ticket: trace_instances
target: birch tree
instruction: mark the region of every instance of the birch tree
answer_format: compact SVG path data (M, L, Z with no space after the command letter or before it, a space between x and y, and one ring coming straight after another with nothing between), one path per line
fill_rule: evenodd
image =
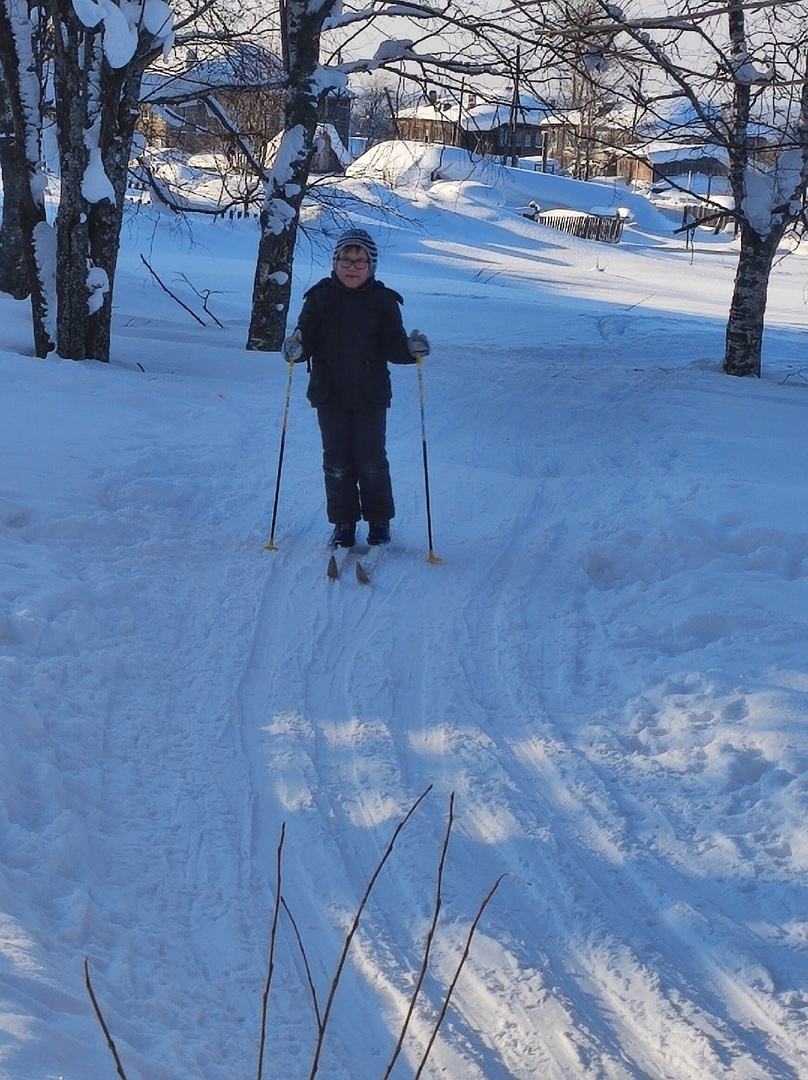
M796 36L784 50L782 38L769 40L763 48L753 44L747 31L745 13L740 0L732 0L728 14L730 45L726 71L733 90L728 122L728 142L731 185L740 228L740 252L726 335L724 369L727 374L760 377L765 312L770 272L780 244L789 228L805 229L805 199L808 186L808 35L805 31L807 12L804 5L795 5L785 16ZM768 163L755 160L751 152L750 127L762 88L770 89L776 129L776 149L774 159ZM785 20L778 18L777 34Z
M23 0L3 0L0 10L0 65L5 94L5 109L12 135L6 147L4 180L10 180L13 204L13 229L19 226L20 234L12 243L24 255L31 298L34 344L36 356L46 356L52 347L51 316L53 309L52 268L54 264L52 234L45 215L45 178L41 162L43 104L42 9L35 5L31 7Z
M54 89L61 176L61 190L57 220L57 350L63 358L109 360L112 300L130 153L137 115L141 81L147 64L172 41L172 14L163 0L146 0L133 4L97 3L93 0L51 0L55 34Z
M621 91L647 123L656 119L659 130L679 139L688 132L670 122L672 105L683 103L708 143L726 150L739 240L739 257L727 325L723 370L731 375L759 377L768 287L774 259L787 232L805 233L805 202L808 185L808 5L780 0L731 0L713 5L696 5L684 0L675 11L653 18L636 11L630 16L606 0L595 0L599 14L577 28L567 27L565 33L592 40L611 32L601 70L616 62L622 69ZM592 68L589 78L599 79L598 69ZM715 206L716 216L727 208ZM553 32L544 24L543 33Z
M291 292L292 268L300 209L305 192L313 150L320 95L345 80L328 76L319 66L320 40L324 24L337 0L282 0L280 9L284 67L288 75L283 136L272 168L265 180L265 196L260 221L260 233L247 348L253 350L278 350L282 342Z
M172 15L164 0L50 0L30 5L23 0L3 0L0 9L0 62L15 134L12 169L29 180L23 193L20 218L29 265L36 354L43 357L54 347L62 357L74 359L109 360L112 299L130 151L138 109L140 83L147 64L172 41ZM60 193L55 232L46 221L44 203L45 184L41 153L46 71L41 58L46 36L52 52L53 96L60 164Z
M317 125L319 101L328 91L345 87L348 73L389 68L440 71L444 78L451 74L458 77L502 70L505 66L492 48L479 60L457 59L458 51L468 57L464 44L493 41L498 28L494 22L473 18L448 4L439 9L421 3L371 5L350 11L335 0L282 0L280 10L283 59L288 78L283 135L273 166L266 176L247 349L275 351L282 345L291 295L293 259L301 207L305 196ZM415 23L424 22L423 42L387 37L370 56L344 63L338 48L329 57L325 37L350 26L352 36L359 35L369 21L381 15L404 24L411 34Z
M30 295L29 274L25 240L22 227L22 206L26 197L27 179L16 168L14 119L4 81L0 75L0 172L2 176L3 196L2 222L0 226L0 290L9 294L16 299L24 299Z

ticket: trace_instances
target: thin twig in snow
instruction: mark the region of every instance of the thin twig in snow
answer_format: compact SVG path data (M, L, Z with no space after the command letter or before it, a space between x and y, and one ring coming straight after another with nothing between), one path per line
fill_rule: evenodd
M262 1080L264 1055L266 1040L267 1012L269 996L274 970L275 949L281 898L282 856L285 837L285 821L281 827L280 837L277 851L276 892L270 938L267 976L262 1001L262 1013L258 1060L257 1080Z
M212 290L208 289L201 291L197 289L185 274L179 274L180 277L202 302L203 309L206 313L220 328L224 328L222 322L212 313L208 307L208 302L210 298L214 294ZM218 296L222 294L217 292Z
M322 1027L322 1021L317 994L311 970L300 931L289 907L285 899L282 896L281 901L282 905L291 922L304 965L309 988L312 998L318 1030Z
M127 1080L127 1078L115 1044L103 1016L91 983L88 960L85 956L84 966L85 978L85 984L95 1013L106 1039L108 1047L114 1059L118 1076L123 1080Z
M785 385L791 378L800 378L804 382L808 381L802 368L798 370L787 373L785 377L780 381L780 385Z
M388 1080L398 1058L415 1009L417 999L427 972L434 936L436 931L442 904L442 884L449 842L454 820L454 791L450 795L447 825L438 866L435 901L432 921L426 938L422 962L398 1040L382 1080Z
M397 826L383 855L370 878L344 942L342 951L330 987L314 1052L312 1064L308 1080L314 1080L318 1070L323 1045L333 1003L341 978L351 944L357 932L362 915L376 881L392 852L399 835L427 794L431 791L431 783L417 799Z
M462 955L445 997L444 1001L426 1048L413 1080L419 1080L426 1065L427 1061L444 1019L453 993L469 954L472 941L475 932L484 911L502 881L508 874L504 873L497 878L494 884L484 898L471 925Z
M201 326L206 327L206 323L170 290L163 282L146 259L141 252L140 258L143 263L163 290L180 306L188 312Z

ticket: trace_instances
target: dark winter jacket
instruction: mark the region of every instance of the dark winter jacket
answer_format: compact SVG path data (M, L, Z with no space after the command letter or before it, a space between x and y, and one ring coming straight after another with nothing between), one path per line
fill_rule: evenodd
M298 324L303 344L303 359L310 360L310 378L307 396L314 407L335 406L353 409L367 407L388 407L391 400L391 387L388 363L405 364L415 362L408 350L399 305L404 303L400 295L373 277L356 289L347 288L333 275L318 282L306 292Z

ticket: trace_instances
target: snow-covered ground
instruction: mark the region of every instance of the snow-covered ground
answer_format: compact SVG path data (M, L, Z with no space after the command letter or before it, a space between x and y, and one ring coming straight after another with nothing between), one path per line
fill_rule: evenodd
M300 368L294 374L275 552L266 552L288 368L277 355L244 352L257 235L254 222L195 224L193 234L142 207L130 216L118 280L112 364L32 360L27 307L0 296L0 784L0 1078L7 1080L101 1080L117 1072L84 986L84 959L129 1080L226 1080L255 1076L282 824L282 893L263 1076L311 1079L316 1022L292 913L323 1011L342 941L370 878L408 808L431 785L377 878L330 1014L317 1075L330 1080L382 1080L405 1014L431 919L451 792L456 800L431 963L393 1080L413 1077L484 896L505 875L482 915L423 1076L435 1080L767 1080L808 1077L808 368L805 253L794 253L773 272L762 381L734 380L719 373L736 250L730 237L699 234L694 248L639 221L616 247L574 240L522 219L501 189L458 177L401 186L355 218L379 236L381 278L405 294L404 321L432 338L425 380L434 547L443 564L428 564L417 371L396 368L388 441L398 504L393 539L368 585L328 581L319 443ZM297 261L295 299L328 268L326 217L311 211ZM208 324L203 328L160 291L140 255Z

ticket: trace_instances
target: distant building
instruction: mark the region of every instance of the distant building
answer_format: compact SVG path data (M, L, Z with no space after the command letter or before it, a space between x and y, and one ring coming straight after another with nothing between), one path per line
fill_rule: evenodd
M281 60L269 51L253 44L239 43L202 56L194 49L188 49L182 62L154 66L147 71L143 82L139 128L151 144L176 149L191 154L228 152L233 146L233 130L237 129L248 141L259 159L272 136L282 127L284 74ZM211 98L218 108L210 108Z
M728 174L728 156L725 148L704 143L675 143L658 140L653 142L624 148L616 153L608 174L622 177L631 182L659 183L668 180L682 181L695 176L710 178L725 178Z
M333 127L339 137L343 147L348 147L350 139L351 113L353 93L346 88L331 90L321 101L319 119L321 124Z
M499 103L478 105L469 108L453 103L440 101L434 91L427 102L401 110L396 115L397 134L401 139L461 147L484 156L547 158L563 163L565 146L573 125L563 117L554 113L549 107L533 99L522 98L517 106Z
M279 132L283 130L286 78L282 62L275 54L255 44L237 43L201 56L196 49L188 49L181 63L176 60L149 68L144 79L138 128L151 145L175 149L190 154L223 154L239 157L236 133L246 140L257 160L264 164L271 162ZM320 119L327 129L335 132L343 146L348 144L352 94L346 89L327 94L322 103Z
M497 103L479 105L469 110L467 124L468 131L473 141L472 150L483 155L507 157L532 157L539 156L552 159L563 165L569 136L574 132L574 124L537 100L522 97L518 105Z
M471 149L470 141L461 121L461 108L455 104L439 101L433 91L429 100L419 105L399 110L395 118L396 131L399 138L408 141L439 144Z

